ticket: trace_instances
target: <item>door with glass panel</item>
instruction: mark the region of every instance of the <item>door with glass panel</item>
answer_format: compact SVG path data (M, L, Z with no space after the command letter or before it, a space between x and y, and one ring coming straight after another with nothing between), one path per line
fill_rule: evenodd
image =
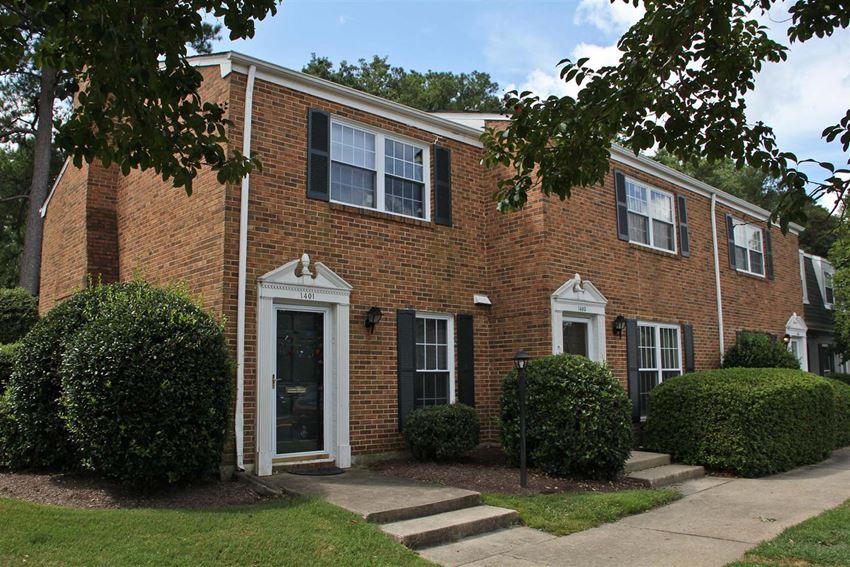
M563 352L565 353L589 357L588 343L589 321L585 319L573 318L564 317L562 322L563 338Z
M274 380L276 416L276 454L283 454L320 451L324 450L324 363L325 315L324 311L277 309L276 314L276 372Z
M682 366L680 344L680 331L678 326L655 324L646 324L640 323L638 327L638 345L639 361L638 384L638 402L641 419L646 417L648 409L649 394L653 388L666 379L680 375L682 371Z

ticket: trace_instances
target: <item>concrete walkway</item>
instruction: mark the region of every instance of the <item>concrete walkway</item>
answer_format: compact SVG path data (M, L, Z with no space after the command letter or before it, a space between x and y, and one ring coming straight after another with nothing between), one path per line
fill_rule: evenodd
M820 464L803 467L775 476L759 479L731 479L708 477L685 482L679 486L686 497L670 505L580 533L558 538L523 528L523 532L508 530L516 536L515 541L506 541L505 532L497 532L423 550L422 556L442 565L497 566L531 567L536 566L606 566L627 565L631 567L655 566L722 566L737 559L760 542L774 537L787 528L839 505L850 497L850 447L834 452L830 459Z

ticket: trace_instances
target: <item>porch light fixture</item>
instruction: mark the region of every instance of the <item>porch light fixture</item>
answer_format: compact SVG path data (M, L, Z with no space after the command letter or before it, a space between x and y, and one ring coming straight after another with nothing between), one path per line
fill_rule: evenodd
M373 334L375 326L381 321L383 315L382 311L379 307L373 306L368 310L365 321L365 325L368 330L369 328L370 334Z
M520 410L520 485L523 489L527 487L526 431L526 368L531 358L525 350L521 349L516 354L514 358L514 362L518 372L518 394Z
M790 343L791 339L791 335L786 333L783 337L782 340L785 345L787 345Z
M618 315L613 323L613 334L618 337L622 336L623 332L626 328L626 318L622 315Z

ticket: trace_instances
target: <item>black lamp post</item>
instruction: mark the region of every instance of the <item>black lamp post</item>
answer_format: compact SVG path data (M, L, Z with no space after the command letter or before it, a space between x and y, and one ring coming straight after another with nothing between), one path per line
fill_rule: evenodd
M514 360L518 373L518 386L520 417L520 483L522 488L527 488L526 438L526 395L525 391L526 381L526 368L531 357L522 349L515 354Z

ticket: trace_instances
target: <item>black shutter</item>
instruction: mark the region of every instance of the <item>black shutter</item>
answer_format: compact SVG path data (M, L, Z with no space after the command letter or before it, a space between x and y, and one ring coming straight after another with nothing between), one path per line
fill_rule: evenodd
M765 244L765 259L767 279L774 280L774 271L772 245L771 230L768 228L763 231Z
M728 243L729 263L731 268L736 269L736 265L734 235L734 218L730 215L726 215L726 222Z
M617 215L618 237L620 240L629 241L628 215L628 211L625 182L625 176L623 172L619 171L614 171L615 181L617 209Z
M308 156L307 179L307 198L329 201L330 173L330 114L320 110L311 108L308 113Z
M435 223L440 225L451 226L452 220L451 153L450 149L442 146L434 145L433 147L435 180L434 178L435 198Z
M682 325L684 349L685 373L695 372L695 359L694 352L693 329L692 325Z
M679 225L680 239L681 255L685 257L689 257L690 253L688 227L686 197L680 194L678 197Z
M457 333L458 359L458 401L463 404L474 407L475 403L474 368L474 328L472 315L457 315L457 322L458 326Z
M397 342L398 404L399 426L401 430L405 417L414 409L414 380L416 372L415 349L415 324L416 320L415 311L409 310L397 310Z
M628 384L629 396L632 402L632 417L635 422L640 421L639 392L639 360L638 337L638 328L637 321L629 319L626 323L627 357L628 379Z

